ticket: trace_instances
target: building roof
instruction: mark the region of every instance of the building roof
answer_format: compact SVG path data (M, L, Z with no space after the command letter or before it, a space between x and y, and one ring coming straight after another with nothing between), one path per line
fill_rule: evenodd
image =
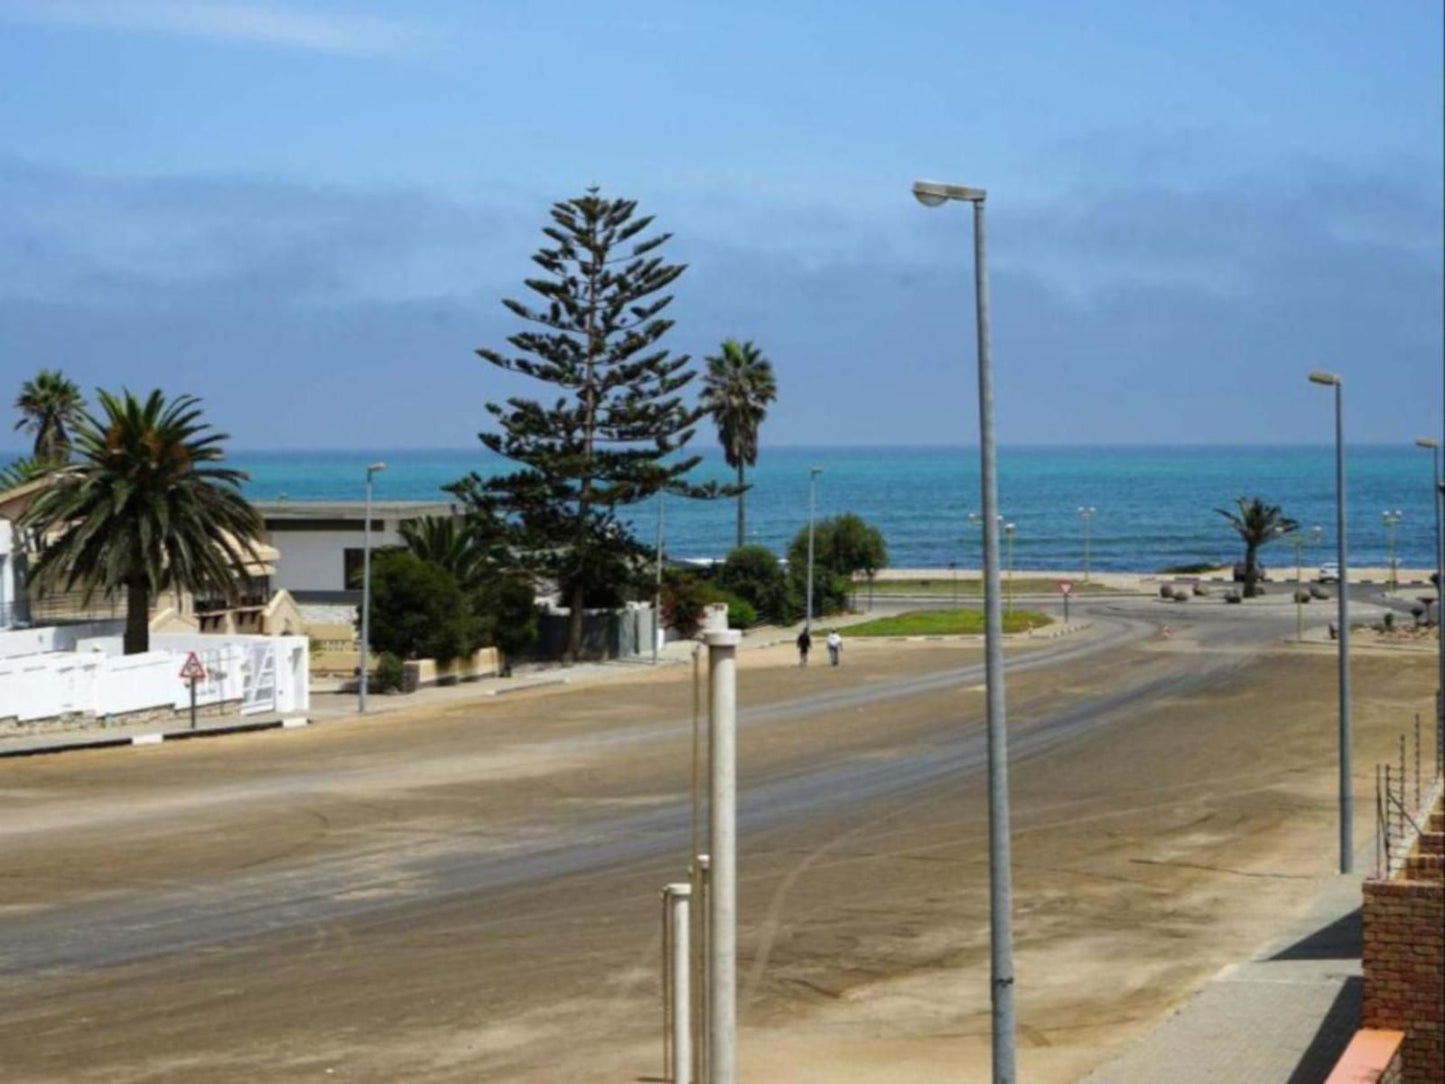
M365 519L365 501L324 501L287 499L276 501L256 501L252 503L265 520L308 519ZM447 516L461 513L463 509L460 502L422 501L372 501L371 506L372 519L394 519L407 520L433 516Z

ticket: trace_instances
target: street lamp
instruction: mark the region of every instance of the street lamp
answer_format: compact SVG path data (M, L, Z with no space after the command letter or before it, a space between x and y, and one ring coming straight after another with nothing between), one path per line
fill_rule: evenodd
M1441 463L1439 442L1432 438L1420 438L1415 441L1417 446L1431 451L1434 465L1433 484L1433 502L1435 514L1436 574L1437 597L1436 602L1436 627L1438 644L1439 672L1436 703L1437 707L1437 724L1445 725L1445 637L1442 633L1442 625L1445 621L1445 587L1445 536L1442 532L1442 506L1445 502L1445 493L1441 484Z
M658 501L656 563L653 608L652 653L652 665L657 665L659 661L659 651L662 632L660 603L663 575L664 507L664 493L660 489L657 494Z
M386 469L384 461L367 465L365 477L365 495L363 545L363 594L361 618L361 648L358 689L359 695L358 710L362 715L367 711L368 671L370 652L369 628L370 620L371 513L373 481L375 475Z
M1386 528L1387 550L1387 592L1398 589L1396 562L1396 548L1397 528L1403 517L1403 510L1386 510L1382 515L1382 522Z
M1090 531L1091 521L1097 510L1091 506L1078 508L1078 514L1083 522L1084 541L1083 558L1083 580L1088 583L1090 576Z
M1016 1080L1016 1033L1012 939L1011 846L1009 824L1008 771L999 574L998 497L986 257L985 190L917 180L912 193L926 207L936 207L953 200L972 204L974 253L980 459L982 481L983 555L986 654L985 659L988 748L992 1045L992 1077L994 1084L1013 1084Z
M1338 673L1339 695L1338 723L1339 765L1339 868L1342 875L1353 872L1352 820L1353 816L1349 649L1350 628L1348 607L1349 589L1342 393L1342 379L1338 374L1318 370L1310 372L1308 378L1312 383L1333 388L1335 405L1335 457L1337 521L1338 601Z
M1014 589L1014 545L1016 526L1013 522L1007 522L1004 526L1007 542L1007 561L1008 567L1007 590L1007 612L1011 615L1013 611Z
M806 601L805 630L810 630L813 615L814 577L814 545L816 494L816 480L823 470L818 467L810 467L808 559Z
M1297 531L1290 531L1287 536L1294 548L1296 559L1296 589L1295 596L1297 616L1297 640L1303 642L1303 612L1302 561L1303 551L1308 544L1320 542L1323 535L1323 526L1314 525L1307 536Z

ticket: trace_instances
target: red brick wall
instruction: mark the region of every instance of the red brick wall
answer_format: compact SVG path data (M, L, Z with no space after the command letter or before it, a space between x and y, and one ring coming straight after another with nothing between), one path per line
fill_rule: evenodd
M1414 862L1393 882L1367 881L1363 890L1363 1028L1399 1029L1407 1034L1403 1049L1402 1084L1438 1084L1445 1079L1445 929L1445 884L1438 861Z

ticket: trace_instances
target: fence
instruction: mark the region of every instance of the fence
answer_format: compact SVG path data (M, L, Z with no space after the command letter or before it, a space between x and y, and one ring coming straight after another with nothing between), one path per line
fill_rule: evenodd
M1445 776L1445 724L1437 718L1434 729L1432 762L1427 769L1422 746L1422 720L1416 713L1412 733L1401 733L1398 738L1398 755L1395 761L1376 765L1376 870L1376 879L1388 879L1404 868L1412 845L1424 826L1428 811Z

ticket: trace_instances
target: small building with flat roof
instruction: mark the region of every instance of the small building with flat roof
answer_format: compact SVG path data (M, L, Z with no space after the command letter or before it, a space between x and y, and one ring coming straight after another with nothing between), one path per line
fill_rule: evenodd
M359 603L367 506L364 501L323 501L279 500L253 503L265 522L265 541L278 552L272 586L286 590L301 603ZM371 549L401 545L400 525L430 516L448 517L462 515L461 504L436 501L372 501L371 506Z

